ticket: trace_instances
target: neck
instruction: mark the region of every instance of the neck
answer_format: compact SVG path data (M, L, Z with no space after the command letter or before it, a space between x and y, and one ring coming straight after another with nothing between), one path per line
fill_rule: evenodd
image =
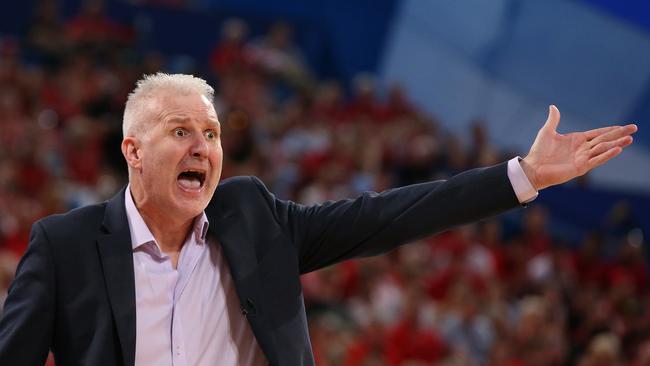
M180 218L167 214L168 211L148 201L145 194L135 187L131 186L131 192L134 203L148 228L151 232L163 253L170 255L179 253L184 243L186 238L192 229L194 218Z
M162 252L166 254L172 254L180 252L187 236L192 229L193 219L188 220L184 222L180 222L166 218L153 210L150 215L147 210L139 208L137 202L136 205L144 221L156 240Z

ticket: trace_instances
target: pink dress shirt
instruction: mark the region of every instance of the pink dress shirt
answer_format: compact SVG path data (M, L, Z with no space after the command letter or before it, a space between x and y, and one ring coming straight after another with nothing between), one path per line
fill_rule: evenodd
M136 302L136 350L135 365L211 366L216 365L269 365L254 336L248 322L240 309L239 302L229 270L218 243L206 237L209 223L204 213L195 219L193 229L186 239L181 251L176 269L172 268L171 259L161 251L153 236L133 202L129 186L126 191L125 200L133 250Z

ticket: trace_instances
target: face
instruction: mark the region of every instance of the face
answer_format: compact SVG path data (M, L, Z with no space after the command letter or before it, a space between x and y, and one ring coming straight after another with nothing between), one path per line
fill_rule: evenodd
M186 220L194 218L203 211L212 197L220 178L223 154L220 139L220 126L213 105L206 97L199 94L175 95L168 93L149 102L148 111L144 114L150 119L147 130L140 137L126 137L121 147L131 168L130 179L134 197L139 208L156 213L174 213L175 218Z

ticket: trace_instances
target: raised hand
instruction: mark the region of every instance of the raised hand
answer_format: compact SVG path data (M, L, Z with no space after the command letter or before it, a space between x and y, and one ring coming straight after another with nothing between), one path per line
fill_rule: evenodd
M622 149L632 143L633 139L631 135L637 131L637 126L633 124L622 126L610 126L587 131L561 134L556 131L560 120L560 112L555 106L551 104L547 121L540 130L528 154L521 162L521 166L535 189L539 190L553 185L560 184L586 173L592 169L603 164L621 153Z

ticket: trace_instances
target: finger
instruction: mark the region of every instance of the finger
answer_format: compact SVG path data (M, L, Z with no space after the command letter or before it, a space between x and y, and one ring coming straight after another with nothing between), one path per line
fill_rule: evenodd
M544 126L552 131L556 131L560 121L560 113L559 111L555 105L550 105L549 108L549 113L546 121Z
M590 140L602 134L610 131L617 128L622 127L620 126L608 126L606 127L605 127L594 129L587 131L584 132L585 136L588 140Z
M592 140L590 145L594 146L602 142L615 140L621 137L629 135L637 131L636 125L632 124L624 126L615 128L609 131L598 136Z
M588 160L589 170L590 170L601 165L605 163L616 156L621 153L622 149L621 147L617 146L602 153Z
M616 140L612 141L603 142L593 147L589 152L591 157L594 157L598 155L617 146L622 148L631 144L633 140L632 136L627 135Z

